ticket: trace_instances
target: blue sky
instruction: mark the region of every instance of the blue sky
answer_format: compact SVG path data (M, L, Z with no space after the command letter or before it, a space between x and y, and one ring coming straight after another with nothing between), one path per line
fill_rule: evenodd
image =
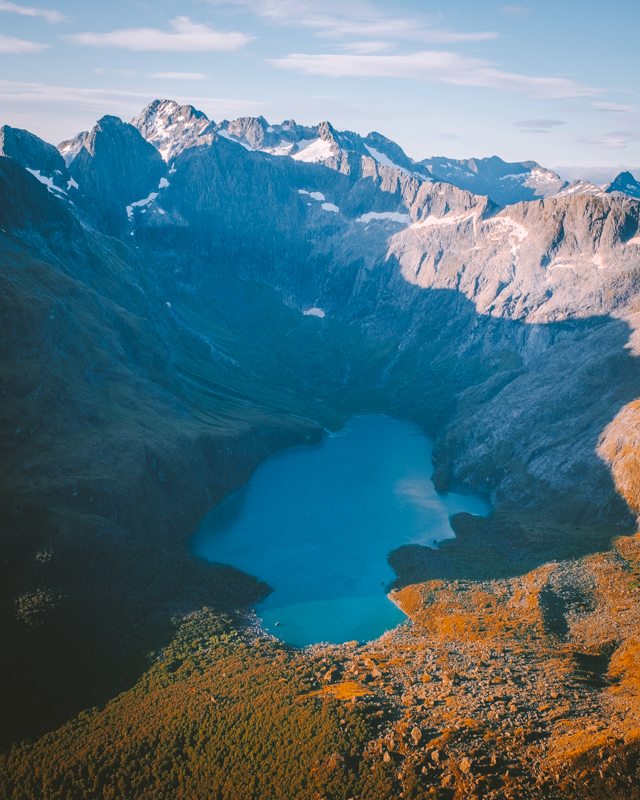
M638 93L640 6L636 0L620 0L605 7L600 0L538 0L534 3L406 0L394 3L365 0L113 0L99 3L59 0L41 6L0 0L0 123L27 128L54 144L89 127L103 114L116 114L127 121L155 97L191 103L215 120L261 114L273 123L292 118L309 125L328 119L337 127L365 134L374 129L397 141L415 159L439 154L457 158L498 155L507 160L533 159L549 167L564 167L563 175L603 180L623 166L640 166L640 97Z

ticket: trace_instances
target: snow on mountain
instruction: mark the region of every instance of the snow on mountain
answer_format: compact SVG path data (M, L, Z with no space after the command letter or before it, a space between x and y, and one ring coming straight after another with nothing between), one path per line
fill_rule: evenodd
M57 147L64 160L67 167L68 167L81 150L85 141L89 135L89 131L83 131L72 139L61 142Z
M437 157L421 160L418 165L429 172L434 180L450 183L478 195L489 195L494 202L505 205L525 200L531 200L554 196L568 185L555 172L542 167L534 161L514 162L506 162L495 156L491 158L460 160Z
M216 124L195 107L166 100L156 100L147 106L130 123L159 153L165 162L171 162L186 149L211 144L220 137L247 150L280 157L289 157L298 162L322 165L346 175L396 183L417 180L423 184L435 181L452 185L476 195L485 195L499 205L552 197L566 197L583 194L599 197L617 192L640 199L640 185L630 173L622 173L608 186L597 186L586 181L575 181L570 185L557 174L533 161L506 162L497 157L461 160L435 157L415 162L393 141L374 131L364 136L348 131L336 131L328 121L312 126L299 125L292 118L280 124L271 124L263 117L242 117L232 121L226 120ZM83 132L73 139L62 143L57 147L69 167L93 135ZM40 168L38 164L29 164L34 169ZM41 174L50 177L49 173L41 170Z
M315 163L324 162L335 155L335 145L328 141L318 138L310 140L301 140L297 145L296 151L292 156L293 159L310 163Z
M5 125L0 130L0 155L12 158L28 171L42 183L48 187L49 191L60 197L66 195L66 191L73 186L64 160L55 147L45 142L38 137L25 130L10 127Z
M555 195L555 197L560 198L581 195L585 195L604 198L607 194L606 187L596 185L584 180L575 180Z
M559 198L580 195L586 195L604 198L606 195L623 196L629 196L640 200L640 182L636 181L631 172L621 172L610 184L596 185L584 180L575 180L555 196Z
M173 101L165 100L155 100L131 121L131 125L138 129L144 138L159 151L164 161L170 161L186 148L211 143L214 125L204 113L189 105L180 105Z
M621 193L635 198L640 200L640 182L636 180L630 172L626 171L621 173L606 187L607 194Z

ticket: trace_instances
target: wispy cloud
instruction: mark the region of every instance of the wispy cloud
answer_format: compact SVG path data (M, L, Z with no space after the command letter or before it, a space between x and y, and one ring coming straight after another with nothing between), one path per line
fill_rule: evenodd
M512 124L523 132L532 133L547 133L555 127L566 124L564 121L555 119L532 119L515 122Z
M596 88L584 86L565 78L527 76L498 70L484 60L462 56L453 52L424 51L406 55L299 54L291 54L283 58L270 60L277 66L310 74L338 77L388 77L499 89L541 98L558 98L594 95L600 91Z
M89 88L65 87L39 83L15 82L0 79L0 100L32 104L41 109L48 103L54 103L58 109L62 103L67 107L81 107L99 115L108 113L122 115L135 115L147 104L156 98L152 92L136 92ZM236 116L257 115L264 112L265 104L261 102L240 100L231 98L191 97L185 99L190 103L202 108L208 115L232 118Z
M41 17L51 24L61 23L69 20L69 18L57 11L48 9L28 7L22 6L6 0L0 0L0 12L16 13L21 15L35 17Z
M590 104L594 107L604 111L621 113L632 112L640 110L638 107L627 105L623 105L611 102L593 102Z
M206 74L200 73L174 72L158 72L149 74L149 77L156 79L179 80L183 81L196 80L206 80L210 77Z
M25 54L39 52L47 48L47 44L38 43L11 37L0 34L0 53L9 54Z
M433 44L442 44L484 41L497 38L499 34L493 31L463 32L450 31L432 24L424 17L403 17L390 15L366 0L325 0L321 5L310 0L208 0L216 5L226 4L248 8L262 18L274 24L289 27L294 26L312 29L316 37L338 39L348 37L357 37L372 40L395 40L418 41Z
M530 9L524 6L520 5L506 5L501 8L502 13L509 16L517 16L521 17L529 15L532 11Z
M210 77L204 73L181 72L160 72L148 73L132 70L113 69L107 70L101 67L97 67L92 70L97 75L102 75L106 74L129 77L138 76L155 79L182 80L180 81L197 80L205 80Z
M189 17L180 16L170 21L174 32L169 32L151 28L124 29L103 33L88 32L68 35L64 39L76 44L99 48L118 48L136 51L165 51L188 52L227 51L240 49L253 38L240 32L222 32L216 31L205 25L194 23Z
M630 144L640 141L640 129L632 129L628 130L616 131L598 135L583 138L576 140L582 143L587 144L604 149L624 149Z

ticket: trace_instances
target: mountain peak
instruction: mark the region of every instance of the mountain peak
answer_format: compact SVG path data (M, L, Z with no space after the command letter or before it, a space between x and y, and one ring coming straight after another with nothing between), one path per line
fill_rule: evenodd
M215 124L202 112L189 105L181 105L171 100L155 100L131 120L131 125L137 129L145 139L153 145L166 162L174 158L186 148L211 142L211 137L207 137L207 133L212 133Z
M640 184L629 171L623 171L607 186L605 187L605 191L610 194L615 193L622 193L635 198L640 199Z

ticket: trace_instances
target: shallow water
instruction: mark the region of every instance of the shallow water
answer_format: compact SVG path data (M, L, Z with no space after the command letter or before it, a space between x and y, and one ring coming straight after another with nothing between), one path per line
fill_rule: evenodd
M387 597L383 588L396 577L385 560L388 553L403 544L415 543L430 546L454 536L448 517L460 511L484 515L491 509L485 498L469 494L437 494L432 483L431 442L415 424L378 415L353 417L339 434L326 436L319 445L282 450L262 463L245 486L212 511L190 541L193 552L209 560L230 564L268 583L274 591L257 609L266 630L292 645L303 646L320 642L370 641L407 618Z

